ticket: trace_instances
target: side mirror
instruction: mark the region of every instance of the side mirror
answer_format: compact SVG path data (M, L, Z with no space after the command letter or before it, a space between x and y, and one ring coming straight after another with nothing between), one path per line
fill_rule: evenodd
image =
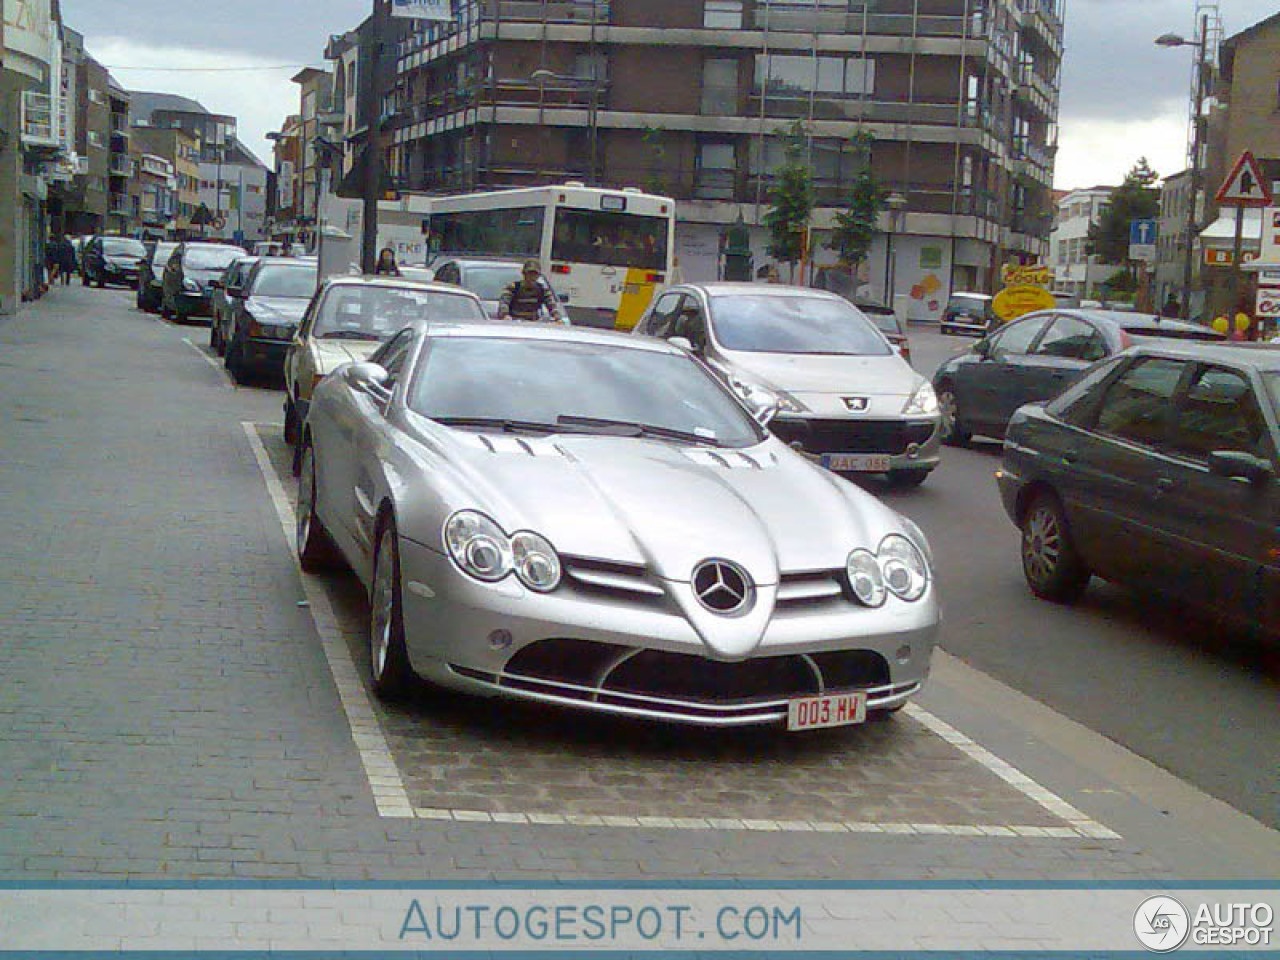
M753 418L763 427L767 427L776 417L780 410L780 406L776 399L770 398L766 400L750 400L746 401Z
M1255 484L1263 483L1272 477L1274 472L1272 466L1268 461L1242 451L1216 451L1209 454L1208 465L1211 473L1217 476L1230 479L1239 479Z
M675 346L683 349L691 353L696 353L693 343L685 337L675 336L667 338L667 342Z
M991 345L990 341L983 339L974 344L973 350L974 354L983 359L989 359L991 355Z
M390 395L390 375L386 369L377 364L366 362L356 362L344 368L343 376L346 383L352 388L366 393L380 400L387 400Z

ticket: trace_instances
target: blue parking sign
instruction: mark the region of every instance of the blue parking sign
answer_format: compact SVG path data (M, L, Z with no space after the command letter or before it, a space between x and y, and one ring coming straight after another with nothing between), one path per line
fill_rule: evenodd
M1140 219L1131 221L1130 230L1130 246L1152 246L1156 244L1158 239L1158 222L1154 219Z

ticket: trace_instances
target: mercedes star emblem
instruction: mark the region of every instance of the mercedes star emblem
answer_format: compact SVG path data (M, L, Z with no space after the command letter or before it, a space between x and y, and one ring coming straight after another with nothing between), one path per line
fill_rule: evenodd
M704 607L718 615L731 616L746 610L752 600L754 589L749 577L742 568L730 562L721 560L709 560L699 565L694 571L692 584L695 594Z

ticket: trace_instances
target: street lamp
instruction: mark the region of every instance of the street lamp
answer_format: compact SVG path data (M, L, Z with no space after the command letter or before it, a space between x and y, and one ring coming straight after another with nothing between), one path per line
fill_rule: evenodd
M597 74L597 64L593 59L591 67L592 73L591 78L563 75L545 68L539 68L530 75L529 79L538 84L540 112L539 119L540 125L544 125L543 112L545 101L545 86L548 81L578 85L589 85L590 97L588 111L589 145L589 170L588 185L594 186L597 182L598 150L598 108L599 78Z
M1198 224L1197 207L1203 183L1202 156L1202 116L1204 103L1207 57L1208 16L1201 18L1200 41L1189 40L1177 34L1165 33L1155 39L1156 45L1168 49L1189 46L1197 49L1195 80L1195 100L1192 137L1189 198L1187 216L1187 234L1184 264L1182 300L1182 319L1187 322L1191 316L1191 297L1194 262L1195 237Z
M893 192L886 198L885 203L889 211L889 227L886 240L886 260L885 287L887 299L886 306L891 309L895 308L896 285L896 272L893 251L893 243L895 234L901 229L901 219L904 210L908 204L907 198L898 192Z

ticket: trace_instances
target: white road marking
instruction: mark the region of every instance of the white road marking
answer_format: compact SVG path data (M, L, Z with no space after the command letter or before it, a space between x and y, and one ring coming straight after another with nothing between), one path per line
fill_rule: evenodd
M415 813L385 737L321 581L298 569L309 606L308 610L318 634L379 814L389 818L413 818ZM245 421L242 425L253 451L281 525L286 542L296 561L295 512L266 451L256 424Z
M311 614L381 817L473 823L614 827L640 829L752 832L800 832L1045 839L1121 839L1118 833L1102 825L944 721L912 702L903 713L1065 823L1061 826L904 823L882 823L855 821L789 821L725 818L675 818L648 816L603 816L551 813L499 813L486 811L413 806L347 642L320 579L299 570ZM295 512L257 430L265 425L243 422L245 430L282 527L287 544L296 561Z
M219 373L220 377L224 380L229 388L235 389L235 384L232 380L228 371L213 358L201 347L189 338L184 337L183 342L193 349L197 354Z

